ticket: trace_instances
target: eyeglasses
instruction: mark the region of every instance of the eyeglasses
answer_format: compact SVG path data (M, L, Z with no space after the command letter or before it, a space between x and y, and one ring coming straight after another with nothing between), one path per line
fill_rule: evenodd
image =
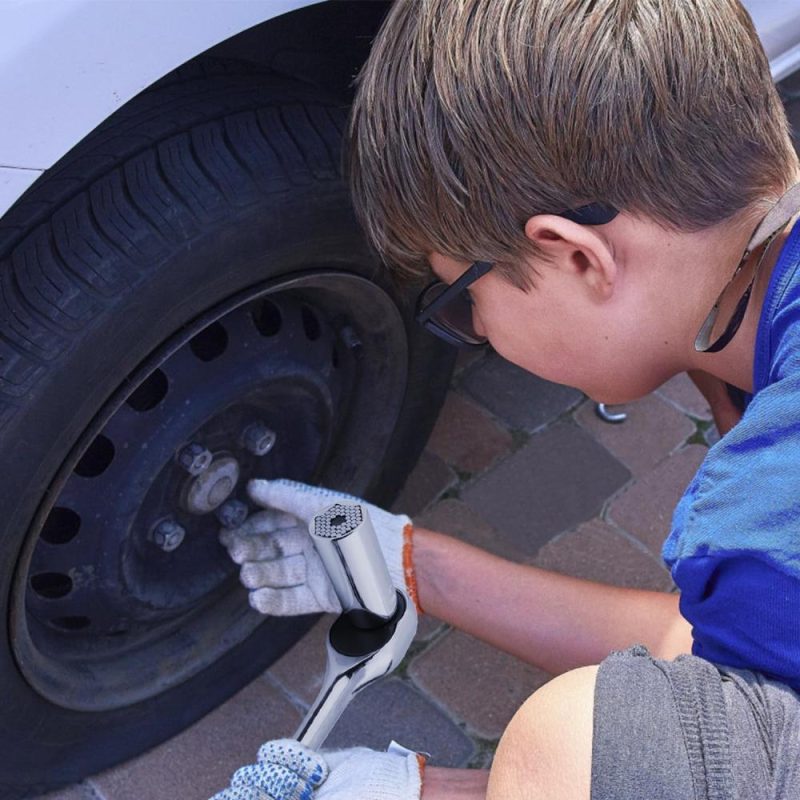
M466 289L493 268L493 262L476 261L451 285L437 280L427 286L420 294L417 301L415 319L430 332L452 345L464 347L483 347L489 340L476 332L473 321L472 299ZM558 215L583 225L600 225L611 221L617 216L618 210L610 206L598 204L591 204L562 212Z
M452 345L468 347L480 347L488 342L487 338L478 334L475 330L473 322L472 303L467 287L491 270L494 265L490 262L477 261L451 285L437 280L424 289L418 298L415 319L430 332Z

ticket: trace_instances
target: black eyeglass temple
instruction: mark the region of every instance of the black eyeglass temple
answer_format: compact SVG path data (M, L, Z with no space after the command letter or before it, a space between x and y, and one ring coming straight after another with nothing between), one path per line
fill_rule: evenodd
M619 211L615 207L598 203L593 203L578 208L561 212L557 215L563 217L579 224L590 225L599 225L609 223L618 215Z
M449 302L452 298L458 294L463 287L470 284L491 270L493 266L493 262L480 261L476 261L452 284L435 300L417 314L416 321L423 324L442 306Z

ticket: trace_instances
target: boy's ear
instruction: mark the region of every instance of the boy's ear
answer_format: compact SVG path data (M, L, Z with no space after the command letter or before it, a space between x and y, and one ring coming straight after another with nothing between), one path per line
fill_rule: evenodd
M567 271L584 281L587 287L601 299L607 299L612 296L618 277L618 266L606 239L598 234L591 226L581 225L565 218L554 215L537 215L528 219L525 226L525 234L544 254L552 267Z

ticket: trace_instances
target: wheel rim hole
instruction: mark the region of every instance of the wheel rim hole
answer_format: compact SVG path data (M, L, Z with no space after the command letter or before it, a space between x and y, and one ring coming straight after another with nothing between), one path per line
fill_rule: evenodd
M69 508L56 506L52 509L45 522L40 537L49 544L65 544L74 539L80 529L81 519L77 513Z
M282 317L280 311L276 305L268 300L263 300L253 312L252 317L254 323L260 334L267 337L274 336L280 331L282 324Z
M321 327L318 319L314 312L309 307L303 306L301 310L302 324L306 337L311 341L315 341L319 339L321 335Z
M61 617L58 617L51 620L52 624L65 630L82 630L88 627L91 623L89 618L84 616L65 616Z
M127 404L135 410L141 412L147 411L157 406L166 395L168 390L168 380L165 374L161 369L156 369L127 399Z
M67 575L61 573L49 572L47 573L40 573L31 577L31 586L36 593L42 597L52 599L63 598L71 592L73 587L72 579Z
M78 463L75 468L75 472L82 477L95 477L101 474L106 470L113 460L115 451L113 443L106 436L99 434L93 441Z
M190 348L196 357L205 362L211 361L222 355L228 347L228 335L223 325L219 322L215 322L210 325L193 337L190 343Z

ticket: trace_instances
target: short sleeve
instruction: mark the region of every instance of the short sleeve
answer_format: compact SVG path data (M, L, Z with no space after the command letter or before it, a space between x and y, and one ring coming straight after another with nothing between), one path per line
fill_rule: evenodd
M732 666L757 669L779 679L800 681L800 378L791 375L766 387L755 395L740 423L711 449L675 510L671 532L661 552L681 593L681 613L693 625L694 654Z

